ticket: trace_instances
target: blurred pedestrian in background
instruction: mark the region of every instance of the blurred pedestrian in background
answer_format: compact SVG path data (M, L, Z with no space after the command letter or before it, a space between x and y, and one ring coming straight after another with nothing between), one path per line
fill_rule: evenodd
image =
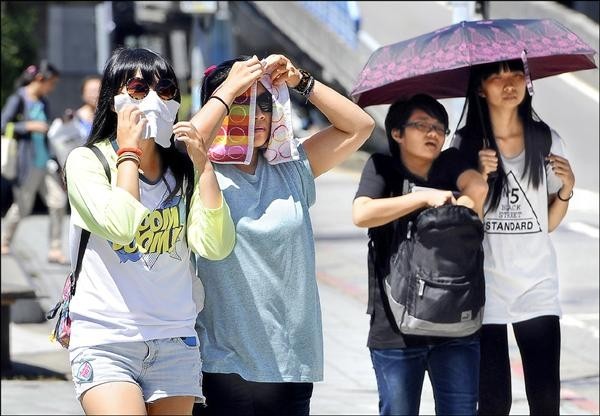
M300 93L325 115L331 124L297 144L297 158L276 164L269 163L266 154L270 141L278 139L273 128L275 102L273 96L260 81L257 86L257 103L254 124L254 150L249 164L214 164L219 184L229 205L236 228L236 244L232 253L221 261L210 261L197 257L197 272L206 288L206 306L199 315L197 328L203 356L203 390L207 400L206 412L211 415L308 415L314 382L323 379L323 344L320 307L316 279L314 243L309 208L315 201L315 179L342 162L360 147L373 131L374 123L371 117L348 99L320 82L307 72L299 69L284 55L271 55L264 60L264 70L269 82L277 88L292 88ZM257 58L240 57L220 64L204 77L201 100L203 104L219 103L228 113L237 93L222 82L238 66L258 62ZM201 112L192 118L192 123L197 124L203 120Z
M91 75L84 78L81 85L81 98L83 103L75 112L70 108L66 109L62 117L55 119L50 126L48 133L48 141L59 164L61 172L69 153L75 148L79 146L84 145L89 137L100 91L101 79L100 75Z
M482 215L482 207L488 187L476 170L470 168L455 149L442 150L448 130L448 116L444 106L429 95L419 94L407 100L399 100L390 106L384 122L391 156L375 152L365 164L353 205L353 221L358 227L369 227L369 289L368 312L371 316L368 344L378 386L380 414L417 415L419 411L424 377L427 370L433 390L436 413L448 415L475 415L478 394L479 358L479 333L461 337L436 337L401 334L392 315L384 287L384 280L389 272L391 255L398 252L398 246L406 237L409 225L423 209L448 204L467 206ZM432 189L412 193L403 187L405 180L416 185ZM461 192L461 197L453 197L453 191Z
M566 214L576 180L565 154L562 139L533 110L523 61L519 59L473 67L465 105L467 109L465 125L458 130L453 142L473 168L478 168L485 180L490 179L490 187L485 206L484 230L486 301L481 338L481 362L479 414L509 414L511 406L511 375L507 331L507 325L512 324L523 365L526 392L531 414L558 414L560 402L560 348L561 338L559 320L561 313L559 302L557 258L549 235L560 223Z
M48 207L50 228L49 233L50 242L48 256L48 261L63 264L68 263L62 249L62 226L66 208L67 199L57 167L49 148L46 134L48 130L48 104L45 97L53 91L59 78L59 71L44 59L40 64L28 66L16 83L19 87L8 99L2 110L1 121L2 132L4 133L8 122L14 123L14 130L18 144L17 176L12 187L14 200L5 217L1 240L1 254L10 254L10 245L20 221L31 213L38 191Z
M74 117L81 131L82 145L86 142L91 132L93 119L97 106L100 91L101 81L101 76L97 75L91 75L84 78L81 87L81 96L83 104L76 110Z
M198 341L194 327L197 315L204 302L204 290L193 269L190 248L201 259L220 260L231 252L235 238L234 225L206 152L225 115L222 104L214 101L202 107L198 115L200 122L176 121L181 99L177 80L171 64L151 50L120 48L114 51L105 68L99 102L90 137L86 145L71 152L65 167L71 212L71 257L75 262L82 237L89 236L76 289L70 305L72 328L69 348L72 373L76 394L86 414L190 414L195 400L201 401L201 362ZM225 80L223 88L235 94L242 92L261 75L260 64L252 68L239 68ZM185 144L187 155L175 148L175 140ZM110 170L110 180L104 170Z

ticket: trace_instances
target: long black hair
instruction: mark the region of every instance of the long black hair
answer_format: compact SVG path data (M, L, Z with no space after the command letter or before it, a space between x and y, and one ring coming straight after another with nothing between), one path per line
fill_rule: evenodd
M400 159L400 150L398 144L392 136L392 129L399 129L402 135L404 135L404 126L414 111L418 109L423 111L430 116L438 120L443 124L446 130L449 123L448 114L443 105L432 97L426 94L417 94L406 100L400 99L395 102L389 107L385 120L385 129L390 153L395 159Z
M494 137L488 105L485 97L480 96L482 82L490 77L503 71L524 71L523 63L519 59L472 66L465 104L458 124L460 126L466 111L466 120L464 126L457 131L461 138L459 149L472 168L478 169L478 152L487 145L499 155L499 151ZM525 160L525 165L522 178L528 177L529 182L536 188L540 186L543 180L545 165L545 157L549 154L551 145L551 132L549 126L537 115L532 106L532 97L526 92L524 99L519 105L517 111L523 125ZM500 202L501 195L506 183L502 161L498 156L498 173L490 187L486 200L488 210L497 208ZM486 137L488 143L484 143L483 137Z
M105 140L116 140L117 114L114 110L114 96L118 95L128 79L135 76L139 69L141 76L152 86L160 79L171 79L176 84L177 90L174 100L180 103L181 97L176 76L172 67L165 58L154 52L147 49L141 49L117 48L108 60L104 70L97 107L90 135L86 147ZM176 148L172 136L170 148L166 148L156 145L165 169L170 168L176 180L176 185L168 197L174 197L183 185L184 179L193 184L194 178L193 165L189 157Z

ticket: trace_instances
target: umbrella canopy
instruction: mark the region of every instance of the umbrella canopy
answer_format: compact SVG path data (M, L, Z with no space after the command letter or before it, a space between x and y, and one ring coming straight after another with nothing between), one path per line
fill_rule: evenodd
M373 52L360 74L351 95L360 107L381 104L389 104L402 97L407 98L417 93L426 93L438 98L465 97L471 66L481 64L506 60L519 59L525 49L531 79L537 79L568 72L596 68L594 57L596 51L563 25L551 19L500 19L498 20L465 21L407 40L382 47Z

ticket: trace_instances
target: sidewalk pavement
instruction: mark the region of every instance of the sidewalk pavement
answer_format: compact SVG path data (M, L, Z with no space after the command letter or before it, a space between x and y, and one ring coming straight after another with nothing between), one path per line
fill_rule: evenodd
M378 399L376 383L366 343L369 319L365 312L367 287L366 270L366 232L353 226L351 222L351 204L358 181L358 174L339 169L317 179L317 204L311 209L317 252L317 270L323 317L325 360L325 381L315 384L310 414L319 415L349 414L374 415L378 413ZM68 352L49 340L48 335L52 328L53 321L37 323L11 323L11 347L14 375L2 378L1 414L69 415L84 414L75 398L68 363ZM33 286L41 297L39 301L43 310L47 310L57 300L69 267L46 264L48 220L46 215L27 217L18 229L13 246L13 255L2 257L2 274L26 272ZM522 377L515 366L513 372L513 404L510 414L529 414ZM570 397L563 394L561 414L597 414L597 403L585 408L577 395ZM421 403L421 414L435 414L431 388L426 376ZM519 354L513 338L510 353L513 358ZM11 257L17 261L3 261ZM65 224L65 237L69 233Z

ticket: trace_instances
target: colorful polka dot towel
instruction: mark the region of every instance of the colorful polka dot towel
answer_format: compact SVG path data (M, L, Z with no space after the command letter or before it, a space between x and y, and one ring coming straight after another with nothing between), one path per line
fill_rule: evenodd
M234 100L230 108L230 114L226 116L214 141L208 152L209 157L214 163L235 164L250 164L254 148L254 132L255 124L257 83L254 83L248 90ZM273 104L270 136L266 147L261 149L266 160L271 164L276 164L300 159L296 141L293 136L291 109L291 102L288 89L286 84L278 86L272 85L269 74L265 74L260 80L265 89L271 93Z

